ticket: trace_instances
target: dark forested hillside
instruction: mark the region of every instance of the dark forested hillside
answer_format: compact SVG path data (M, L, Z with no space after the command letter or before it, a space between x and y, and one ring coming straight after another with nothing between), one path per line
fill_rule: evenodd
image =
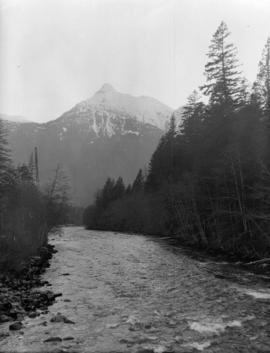
M251 88L240 72L236 48L230 41L230 34L226 25L223 21L214 34L210 44L205 67L206 83L191 94L183 111L183 122L178 127L173 114L169 130L161 139L150 161L148 172L144 175L140 170L134 183L125 187L121 179L116 181L108 179L103 189L98 192L94 204L85 209L84 222L88 228L108 229L172 235L182 242L202 247L216 249L251 259L270 255L270 199L269 195L270 187L270 38L266 43L259 66L257 78Z

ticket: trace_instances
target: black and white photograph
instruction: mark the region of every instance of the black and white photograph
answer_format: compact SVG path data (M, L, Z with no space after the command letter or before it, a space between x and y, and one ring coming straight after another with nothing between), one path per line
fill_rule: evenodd
M0 0L0 353L270 353L270 0Z

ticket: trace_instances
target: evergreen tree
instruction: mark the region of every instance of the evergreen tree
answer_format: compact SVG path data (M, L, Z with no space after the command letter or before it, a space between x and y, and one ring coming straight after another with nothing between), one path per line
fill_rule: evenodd
M34 167L35 169L34 164L34 159L33 152L32 152L29 159L28 166L29 172L31 173L33 180L34 178Z
M249 103L250 104L254 107L255 107L259 110L261 110L261 98L260 89L259 85L257 81L255 81L252 87Z
M7 145L6 132L2 121L0 118L0 203L2 202L3 204L3 200L1 201L10 185L11 169L10 171L11 163L9 155L9 151Z
M239 84L241 80L239 71L238 70L239 64L236 56L237 50L235 46L228 42L229 32L227 26L223 21L221 23L214 35L212 39L208 54L208 61L205 67L205 72L207 83L201 87L202 91L208 96L210 97L210 105L224 105L226 108L225 113L238 106L240 98L240 90Z
M167 132L162 136L158 146L152 156L149 166L149 171L148 176L146 182L146 189L150 191L151 190L155 190L158 186L164 182L172 179L176 172L176 165L174 165L176 148L176 138L177 134L176 129L176 124L174 115L172 115L169 128Z
M240 82L240 87L239 94L240 92L239 98L240 98L239 102L239 106L242 108L249 104L250 102L252 91L251 86L249 82L246 78L242 78Z
M143 190L144 184L144 179L142 169L140 169L133 183L132 188L132 192L139 192Z
M123 197L125 193L125 186L122 177L119 177L116 182L113 189L112 200L112 201L115 200L119 199Z
M108 178L105 183L103 189L99 192L97 193L96 202L97 207L106 208L113 199L115 182L113 179L109 178Z
M69 198L70 186L66 175L63 169L59 163L55 170L51 180L46 186L47 214L47 218L49 226L54 226L57 224L64 224L66 220L69 208Z
M16 168L16 172L18 177L20 181L21 182L32 183L34 182L33 173L33 172L29 166L30 165L23 164L21 165L20 165Z
M269 37L264 48L262 55L262 57L259 63L259 71L257 77L256 84L255 82L256 92L256 96L267 119L270 123L270 37Z
M127 194L125 195L130 195L132 191L132 186L129 184L126 189L125 193Z
M0 174L1 172L0 176L8 169L10 165L10 161L9 152L7 145L6 132L2 121L0 118Z
M35 179L35 181L38 185L39 183L39 170L38 155L38 150L36 146L34 150L35 154L34 163Z
M204 103L200 101L200 95L195 89L188 98L187 105L184 106L182 115L183 117L182 122L180 128L181 133L182 133L184 138L187 143L192 144L196 143L198 139L202 132L202 123L204 118L205 112L205 107Z

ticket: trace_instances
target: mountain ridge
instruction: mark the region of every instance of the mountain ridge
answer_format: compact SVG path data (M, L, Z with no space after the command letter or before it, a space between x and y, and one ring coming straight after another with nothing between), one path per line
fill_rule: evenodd
M161 129L166 129L166 124L173 110L171 108L154 98L146 96L140 96L136 97L126 93L120 93L110 84L106 83L91 97L81 101L74 106L59 117L56 120L60 119L72 112L76 115L87 114L90 116L93 111L112 110L122 113L126 113L127 117L135 117L139 121L156 126Z
M58 163L62 165L71 183L72 189L72 199L75 203L84 205L90 202L98 188L102 186L107 177L115 178L121 175L126 183L132 182L140 168L146 167L169 121L172 111L169 107L150 97L136 97L118 92L110 84L104 84L92 97L80 102L54 120L43 123L19 123L5 122L9 132L8 138L10 145L13 159L15 163L28 162L34 147L38 148L39 155L40 175L42 184L51 177Z

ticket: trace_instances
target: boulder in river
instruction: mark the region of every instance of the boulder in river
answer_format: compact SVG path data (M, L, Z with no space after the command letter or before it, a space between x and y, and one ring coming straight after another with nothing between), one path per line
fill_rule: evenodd
M0 324L3 323L7 322L11 320L11 318L4 314L0 315Z
M0 311L6 311L11 309L12 307L12 303L8 301L7 301L0 303Z
M72 321L65 316L60 313L57 313L56 315L52 317L50 321L54 323L58 323L60 322L68 324L74 324L76 323Z
M31 318L35 318L40 314L34 311L33 311L29 313L28 312L28 317Z
M51 337L45 340L43 341L46 342L62 342L62 338L58 337Z
M68 336L62 339L65 341L74 340L74 337L70 336Z
M22 329L23 326L21 322L15 322L13 323L9 326L9 329L12 331L14 331Z

